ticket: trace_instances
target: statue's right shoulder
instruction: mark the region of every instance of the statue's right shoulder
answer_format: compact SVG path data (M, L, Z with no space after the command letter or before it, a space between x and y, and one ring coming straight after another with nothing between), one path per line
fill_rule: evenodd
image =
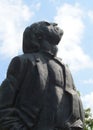
M42 56L38 53L25 53L27 54L23 54L18 56L21 62L26 62L24 63L28 62L32 63L34 66L37 62L39 58L40 61L42 58Z

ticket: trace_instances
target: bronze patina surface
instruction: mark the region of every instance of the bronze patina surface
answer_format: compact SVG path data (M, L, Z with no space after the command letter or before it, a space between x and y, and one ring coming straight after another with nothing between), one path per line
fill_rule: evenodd
M41 21L33 24L25 29L23 36L23 55L17 56L12 59L7 71L6 79L2 83L0 89L0 130L83 130L83 122L84 118L83 109L81 101L74 84L73 79L68 67L60 61L60 59L56 57L57 51L58 51L57 46L59 43L63 34L63 30L58 27L56 23L50 23L45 21Z

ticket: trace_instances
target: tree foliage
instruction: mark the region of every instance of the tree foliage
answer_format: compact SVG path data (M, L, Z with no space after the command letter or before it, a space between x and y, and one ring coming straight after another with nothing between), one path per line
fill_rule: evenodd
M93 130L93 114L92 116L91 110L92 109L88 108L86 109L85 110L85 121L84 130Z

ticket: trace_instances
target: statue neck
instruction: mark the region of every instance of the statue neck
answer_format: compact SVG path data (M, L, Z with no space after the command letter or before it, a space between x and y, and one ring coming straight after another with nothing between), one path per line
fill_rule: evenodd
M40 43L40 50L41 52L45 52L51 54L52 56L56 56L57 52L58 49L56 45L53 45L48 42L48 41L44 41Z

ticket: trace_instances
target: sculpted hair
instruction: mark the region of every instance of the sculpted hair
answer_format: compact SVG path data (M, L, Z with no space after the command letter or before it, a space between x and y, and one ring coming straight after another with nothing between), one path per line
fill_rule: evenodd
M36 36L35 31L33 31L33 27L31 26L30 26L26 28L23 34L23 52L25 53L29 53L38 51L40 47L40 45Z
M45 25L43 24L47 22L43 21L40 21L42 22L38 22L33 24L32 25L27 27L24 31L23 36L23 52L26 53L36 52L40 50L40 42L42 39L46 39L45 38L43 34L45 34L46 31L47 33L47 29L41 27Z

